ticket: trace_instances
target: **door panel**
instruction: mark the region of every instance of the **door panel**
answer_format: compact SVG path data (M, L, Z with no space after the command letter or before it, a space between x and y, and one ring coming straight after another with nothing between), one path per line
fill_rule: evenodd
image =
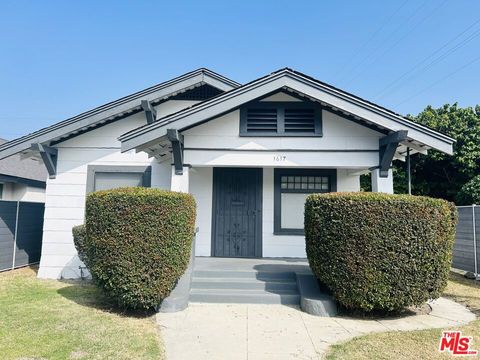
M262 215L262 169L226 168L214 168L213 179L213 213L212 236L212 255L226 257L261 257Z

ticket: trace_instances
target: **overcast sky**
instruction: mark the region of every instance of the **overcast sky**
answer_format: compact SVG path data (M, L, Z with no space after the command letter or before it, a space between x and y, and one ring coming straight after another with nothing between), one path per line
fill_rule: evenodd
M164 1L3 1L0 5L0 137L12 139L62 120L102 104L200 67L206 67L239 82L247 82L283 67L290 67L403 114L416 114L429 104L436 106L457 101L462 106L473 106L480 102L480 0L319 1Z

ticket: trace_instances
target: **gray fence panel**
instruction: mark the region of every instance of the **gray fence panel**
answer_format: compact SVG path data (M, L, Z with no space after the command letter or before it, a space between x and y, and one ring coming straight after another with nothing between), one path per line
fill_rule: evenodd
M16 219L17 206L17 202L13 201L0 201L0 270L11 269L13 264L13 258L15 229Z
M480 248L479 244L480 240L480 205L479 207L478 205L474 207L475 216L476 242L476 250L477 268L477 272L480 272Z
M15 256L15 267L24 266L33 263L38 262L40 259L42 239L44 208L44 203L34 203L20 202Z
M480 240L480 206L468 206L464 207L458 207L459 221L456 231L456 237L453 252L453 256L452 267L466 271L475 272L475 250L477 254L477 265L480 258L480 249L478 245L474 248L474 239L476 236L476 243ZM475 227L474 224L474 210L475 212Z
M0 271L12 269L14 267L19 267L34 263L39 261L41 252L43 225L44 207L44 203L21 202L0 200Z

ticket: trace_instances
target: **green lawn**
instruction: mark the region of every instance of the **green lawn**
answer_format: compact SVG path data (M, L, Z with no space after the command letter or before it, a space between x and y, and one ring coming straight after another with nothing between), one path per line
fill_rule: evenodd
M379 359L422 359L426 360L433 359L453 358L450 354L441 354L437 351L442 329L435 329L407 332L391 332L376 334L372 334L355 338L344 343L333 345L325 357L328 359L356 360ZM462 276L455 273L451 273L450 280L443 295L465 305L475 314L480 315L480 282L466 279ZM473 348L480 351L480 320L476 320L468 325L456 328L463 331L463 335L473 336Z
M1 360L14 359L161 359L164 357L153 315L127 315L115 310L94 286L83 282L65 282L37 279L34 269L26 268L0 274L0 356Z

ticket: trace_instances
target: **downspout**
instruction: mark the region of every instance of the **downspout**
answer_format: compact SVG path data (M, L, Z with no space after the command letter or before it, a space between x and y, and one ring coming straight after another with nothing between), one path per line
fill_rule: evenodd
M475 278L477 281L478 277L478 271L477 256L477 252L476 233L476 224L475 209L476 205L474 203L472 206L472 214L473 232L473 236L474 256L474 270Z
M410 149L411 148L407 147L407 178L408 194L411 195L411 170L410 153Z
M15 269L16 248L17 246L18 227L19 217L19 213L20 201L17 201L16 213L15 224L13 251L12 264L12 270Z

